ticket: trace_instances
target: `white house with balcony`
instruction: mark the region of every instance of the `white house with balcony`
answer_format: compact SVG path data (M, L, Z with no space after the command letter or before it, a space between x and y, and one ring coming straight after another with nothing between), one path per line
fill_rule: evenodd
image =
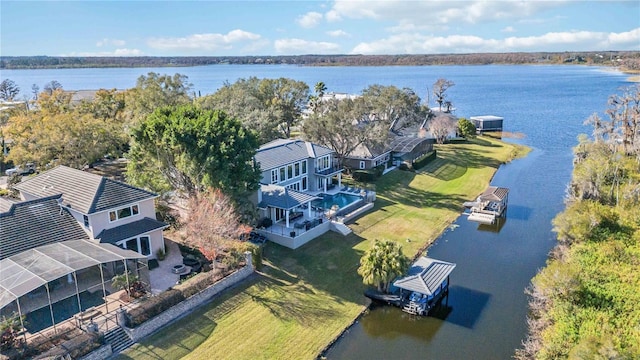
M254 159L262 174L261 182L256 201L263 224L268 224L259 230L272 241L291 248L296 248L330 229L324 210L312 206L313 201L321 198L322 194L335 193L342 186L341 182L342 168L338 168L334 150L302 140L286 139L278 139L263 145L257 151Z
M58 202L78 223L86 233L89 239L101 243L113 244L124 249L132 250L149 258L155 258L158 250L165 251L162 231L169 225L156 220L155 201L158 195L136 187L98 175L64 166L59 166L16 184L13 188L20 192L21 200L26 201L59 195Z

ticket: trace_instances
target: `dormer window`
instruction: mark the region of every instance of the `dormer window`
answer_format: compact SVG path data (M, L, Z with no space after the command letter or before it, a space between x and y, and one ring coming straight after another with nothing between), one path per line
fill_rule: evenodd
M83 215L84 226L88 228L90 225L89 221L89 217L87 215Z
M139 209L138 205L131 205L133 206L124 207L114 211L110 211L109 214L109 218L110 222L116 221L125 218L139 214Z

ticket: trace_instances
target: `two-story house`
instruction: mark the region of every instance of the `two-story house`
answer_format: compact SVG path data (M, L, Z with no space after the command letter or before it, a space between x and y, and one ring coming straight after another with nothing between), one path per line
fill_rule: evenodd
M20 193L22 200L27 201L61 194L58 202L80 225L90 239L103 243L113 244L125 249L132 250L152 259L159 250L165 251L162 230L169 225L156 220L155 203L156 194L98 175L64 166L59 166L28 179L14 186Z
M295 241L291 240L314 227L320 226L322 212L318 212L312 206L312 201L321 199L323 195L341 187L341 180L342 168L337 167L335 152L329 148L301 140L285 139L278 139L263 145L257 151L254 159L262 174L260 187L257 193L257 204L261 218L270 219L273 224L272 231L266 234L269 239L282 245L295 248L306 242L311 235L305 235L304 239L299 238ZM322 230L326 227L324 231L328 230L328 226L321 226ZM321 231L317 228L315 232Z

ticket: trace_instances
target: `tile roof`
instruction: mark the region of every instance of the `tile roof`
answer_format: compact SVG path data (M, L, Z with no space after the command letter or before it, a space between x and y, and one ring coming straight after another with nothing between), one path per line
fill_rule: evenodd
M261 184L262 200L258 206L262 208L271 207L285 209L285 210L294 208L307 203L315 199L320 199L317 197L290 189L277 185L267 185Z
M255 157L256 164L259 164L261 171L264 171L272 169L305 159L319 157L333 153L333 150L323 146L300 140L284 139L277 139L261 146L257 151Z
M96 237L102 243L109 243L114 244L122 240L129 239L155 230L167 228L168 225L160 221L146 217L143 219L101 231Z
M88 235L68 211L59 205L60 195L12 204L8 211L0 214L0 259L43 245L69 240L88 239Z
M438 288L447 278L456 266L455 264L425 257L420 257L409 270L407 276L395 281L393 284L396 287L428 295L433 295Z
M503 200L507 195L510 189L506 188L493 186L489 186L480 196L481 201L493 201L498 202Z
M89 214L136 202L142 200L156 197L156 194L102 176L63 166L58 166L15 185L14 188L20 191L25 192L37 197L44 197L53 195L62 194L64 204L84 214Z

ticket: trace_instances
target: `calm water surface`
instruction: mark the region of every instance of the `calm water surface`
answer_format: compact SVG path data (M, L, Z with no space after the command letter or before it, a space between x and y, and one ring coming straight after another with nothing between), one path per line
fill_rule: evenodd
M401 359L407 358L452 359L509 359L526 334L527 305L524 290L539 267L544 266L547 253L555 245L550 221L563 207L562 199L572 168L571 147L575 145L577 134L590 131L581 123L592 114L605 111L608 96L629 85L625 75L599 68L571 66L446 66L412 67L339 67L251 66L224 65L187 68L32 70L2 70L1 78L13 79L27 94L33 82L42 87L47 81L58 80L67 89L128 88L134 86L137 77L150 71L171 74L178 72L188 76L195 90L204 94L213 92L225 82L253 76L261 78L287 77L307 82L311 88L318 81L324 81L329 91L357 93L372 83L413 88L423 99L437 78L451 79L456 84L447 93L459 116L496 115L505 117L505 131L525 133L526 137L518 141L534 148L529 156L501 167L493 179L493 184L510 188L510 200L506 221L494 227L481 227L461 217L428 251L429 256L458 263L452 275L448 308L433 317L416 318L390 307L378 307L362 318L326 353L329 359Z

